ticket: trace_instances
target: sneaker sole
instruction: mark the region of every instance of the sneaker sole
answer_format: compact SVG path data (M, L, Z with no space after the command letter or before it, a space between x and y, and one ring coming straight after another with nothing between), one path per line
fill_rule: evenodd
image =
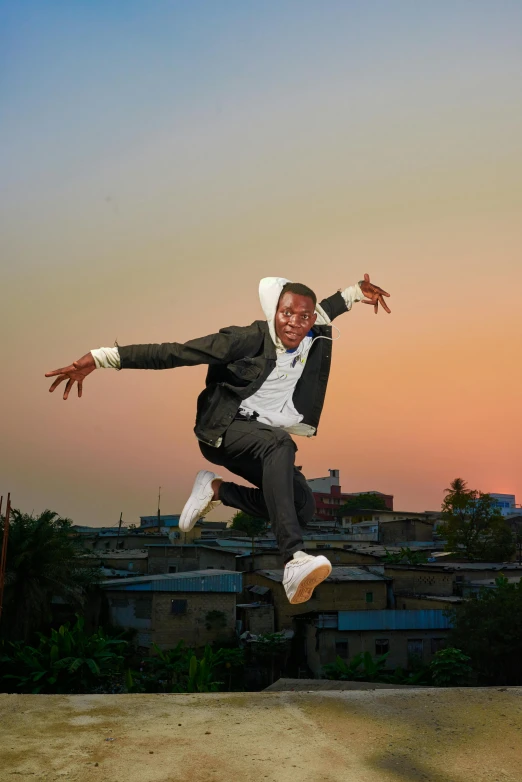
M295 594L289 602L292 604L297 604L307 602L310 598L315 588L330 575L332 569L331 565L325 565L320 566L312 571L300 584L297 589Z

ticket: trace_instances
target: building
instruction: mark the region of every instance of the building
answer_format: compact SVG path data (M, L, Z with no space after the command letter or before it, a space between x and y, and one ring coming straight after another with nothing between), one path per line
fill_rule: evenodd
M232 571L236 569L236 559L238 554L236 550L201 544L183 544L177 545L158 543L151 543L145 546L148 553L150 574L173 573L179 573L191 571L210 570L221 570Z
M385 609L388 604L388 586L390 582L384 575L382 566L343 566L333 567L331 575L314 590L312 597L308 602L294 605L289 603L282 583L283 569L249 572L243 573L244 583L247 588L252 586L267 587L269 591L263 593L263 602L270 602L274 605L276 631L290 630L295 629L294 620L299 615L312 612L318 613L357 610L374 610Z
M362 610L340 611L336 614L321 614L304 618L306 622L304 632L307 665L316 676L320 676L323 665L335 662L337 655L346 661L360 653L369 652L373 657L388 654L385 665L392 669L399 667L406 669L417 663L427 664L438 650L444 647L451 624L444 610L437 608L426 608L422 610L393 610L385 609L373 611Z
M384 574L393 580L393 585L397 608L403 608L400 595L425 595L450 596L454 594L455 572L453 567L438 564L428 565L384 564Z
M354 540L384 544L390 544L429 543L434 541L435 524L440 514L432 512L413 512L386 510L371 510L355 509L344 515L341 520L342 530Z
M154 531L156 532L164 530L170 531L170 529L179 527L180 514L169 514L163 515L154 514L156 515L144 516L140 516L140 529L147 531Z
M494 500L494 507L498 509L502 514L504 516L516 515L519 511L516 506L516 499L514 494L490 493L490 497Z
M187 646L196 648L218 640L229 641L235 638L237 597L242 591L242 575L233 571L207 570L170 574L152 575L117 580L105 580L100 584L105 596L107 618L110 624L137 631L137 646L149 649L153 643L164 649L175 647L179 641L184 641Z
M109 549L105 551L94 550L84 556L82 560L87 567L99 567L104 578L126 578L133 575L143 575L149 573L148 562L148 553L147 549Z
M140 516L140 531L144 532L148 534L155 533L167 534L172 543L180 542L181 543L188 543L201 538L202 532L202 523L197 523L189 532L180 532L179 525L180 514L167 514L159 516L159 524L158 521L158 515L144 516Z
M320 478L311 479L307 481L314 495L316 506L316 517L322 521L335 521L336 517L336 511L350 498L363 496L368 494L377 495L382 498L386 506L389 510L393 510L393 495L383 494L382 492L374 491L347 493L341 491L339 469L329 469L329 476Z

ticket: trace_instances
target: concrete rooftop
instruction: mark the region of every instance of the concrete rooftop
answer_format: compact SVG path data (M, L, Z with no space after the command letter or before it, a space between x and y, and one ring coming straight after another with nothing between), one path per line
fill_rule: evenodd
M131 782L317 782L519 782L522 778L522 688L418 689L347 691L137 695L86 695L80 696L0 695L0 779L20 781Z

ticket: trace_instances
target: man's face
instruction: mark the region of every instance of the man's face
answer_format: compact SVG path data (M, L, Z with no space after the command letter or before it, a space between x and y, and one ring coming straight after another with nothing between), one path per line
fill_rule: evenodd
M281 297L279 301L275 317L275 331L285 348L290 349L295 349L300 343L315 323L317 315L314 310L314 305L313 300L308 297L290 292L286 292Z

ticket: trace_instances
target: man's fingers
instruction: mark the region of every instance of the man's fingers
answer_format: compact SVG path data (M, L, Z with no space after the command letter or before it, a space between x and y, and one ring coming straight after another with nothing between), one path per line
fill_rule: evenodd
M388 314L392 312L391 311L385 302L381 294L380 296L379 294L378 299L379 302L383 308Z
M68 376L64 374L63 374L54 381L49 389L49 392L53 392L57 386L65 380Z
M378 312L378 299L376 299L374 303L374 312L377 316Z
M83 387L83 383L80 379L78 382L78 397L81 398L82 394Z
M71 378L69 378L68 382L65 389L63 397L64 400L67 400L70 391L75 381Z
M375 304L375 300L373 299L363 299L362 298L361 303L371 305L373 306Z
M63 374L65 375L75 370L75 369L74 365L70 365L67 367L61 368L47 373L46 372L45 377L50 377Z

